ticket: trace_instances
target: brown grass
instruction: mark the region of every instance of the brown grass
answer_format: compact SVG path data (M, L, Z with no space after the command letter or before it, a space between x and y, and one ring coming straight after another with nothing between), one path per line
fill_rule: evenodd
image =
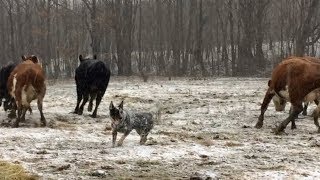
M0 179L11 180L35 180L39 179L37 176L28 174L21 165L17 164L10 163L5 161L0 161Z

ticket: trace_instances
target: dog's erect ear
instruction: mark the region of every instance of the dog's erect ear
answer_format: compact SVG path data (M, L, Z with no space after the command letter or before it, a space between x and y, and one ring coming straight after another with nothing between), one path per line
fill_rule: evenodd
M23 61L27 60L25 59L27 58L23 55L21 56Z
M122 109L123 109L123 105L124 101L122 101L119 105L118 107Z
M111 102L109 108L109 110L111 110L115 108L112 101Z
M83 56L81 55L79 55L79 59L81 63L83 60Z

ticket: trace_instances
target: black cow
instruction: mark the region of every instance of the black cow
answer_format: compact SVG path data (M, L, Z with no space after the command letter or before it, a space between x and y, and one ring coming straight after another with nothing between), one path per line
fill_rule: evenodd
M107 88L109 82L110 76L110 70L103 61L97 60L96 56L93 57L93 59L84 59L81 54L79 56L80 64L75 72L75 77L77 93L77 104L74 113L79 114L77 115L82 115L84 107L90 96L90 103L89 101L88 111L92 111L93 104L93 100L96 99L96 105L94 110L91 116L94 118L97 116L97 111L98 107ZM81 100L82 104L80 105Z
M8 91L7 85L8 79L10 75L10 74L17 65L17 63L13 63L11 62L4 66L0 69L0 97L1 103L0 101L0 106L2 105L2 101L4 98L4 104L3 102L4 108L4 110L7 111L11 106L11 97Z

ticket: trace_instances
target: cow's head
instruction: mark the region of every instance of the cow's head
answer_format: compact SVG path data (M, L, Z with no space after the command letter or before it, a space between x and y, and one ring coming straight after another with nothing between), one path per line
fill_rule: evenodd
M23 54L22 59L22 61L27 62L25 61L30 61L36 64L36 63L40 63L39 62L38 58L34 55L28 56L24 56Z
M287 100L279 96L275 93L275 94L272 99L272 100L274 104L276 112L277 111L284 111L287 103ZM272 82L270 79L268 82L268 83L269 88Z
M286 106L287 102L286 100L282 98L277 95L274 95L272 101L273 99L273 101L275 108L276 111L284 111Z

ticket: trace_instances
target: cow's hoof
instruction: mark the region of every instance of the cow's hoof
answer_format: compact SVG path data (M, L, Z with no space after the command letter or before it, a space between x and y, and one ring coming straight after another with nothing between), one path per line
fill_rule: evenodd
M11 126L14 128L18 128L19 127L19 123L15 123Z
M96 114L92 114L91 116L92 118L96 118L98 116Z
M80 113L79 112L79 108L76 108L73 113L76 114Z
M80 111L76 114L81 115L84 113L81 111Z
M284 132L283 128L279 127L274 128L272 129L275 135L280 135L284 134Z
M261 122L257 122L255 126L254 127L258 129L261 129L263 125L263 123Z
M12 119L16 118L16 114L14 113L9 113L8 116L8 118Z
M292 130L297 129L296 125L291 125L291 128Z
M43 116L40 120L41 122L40 126L42 127L46 127L46 125L47 123L45 118Z

